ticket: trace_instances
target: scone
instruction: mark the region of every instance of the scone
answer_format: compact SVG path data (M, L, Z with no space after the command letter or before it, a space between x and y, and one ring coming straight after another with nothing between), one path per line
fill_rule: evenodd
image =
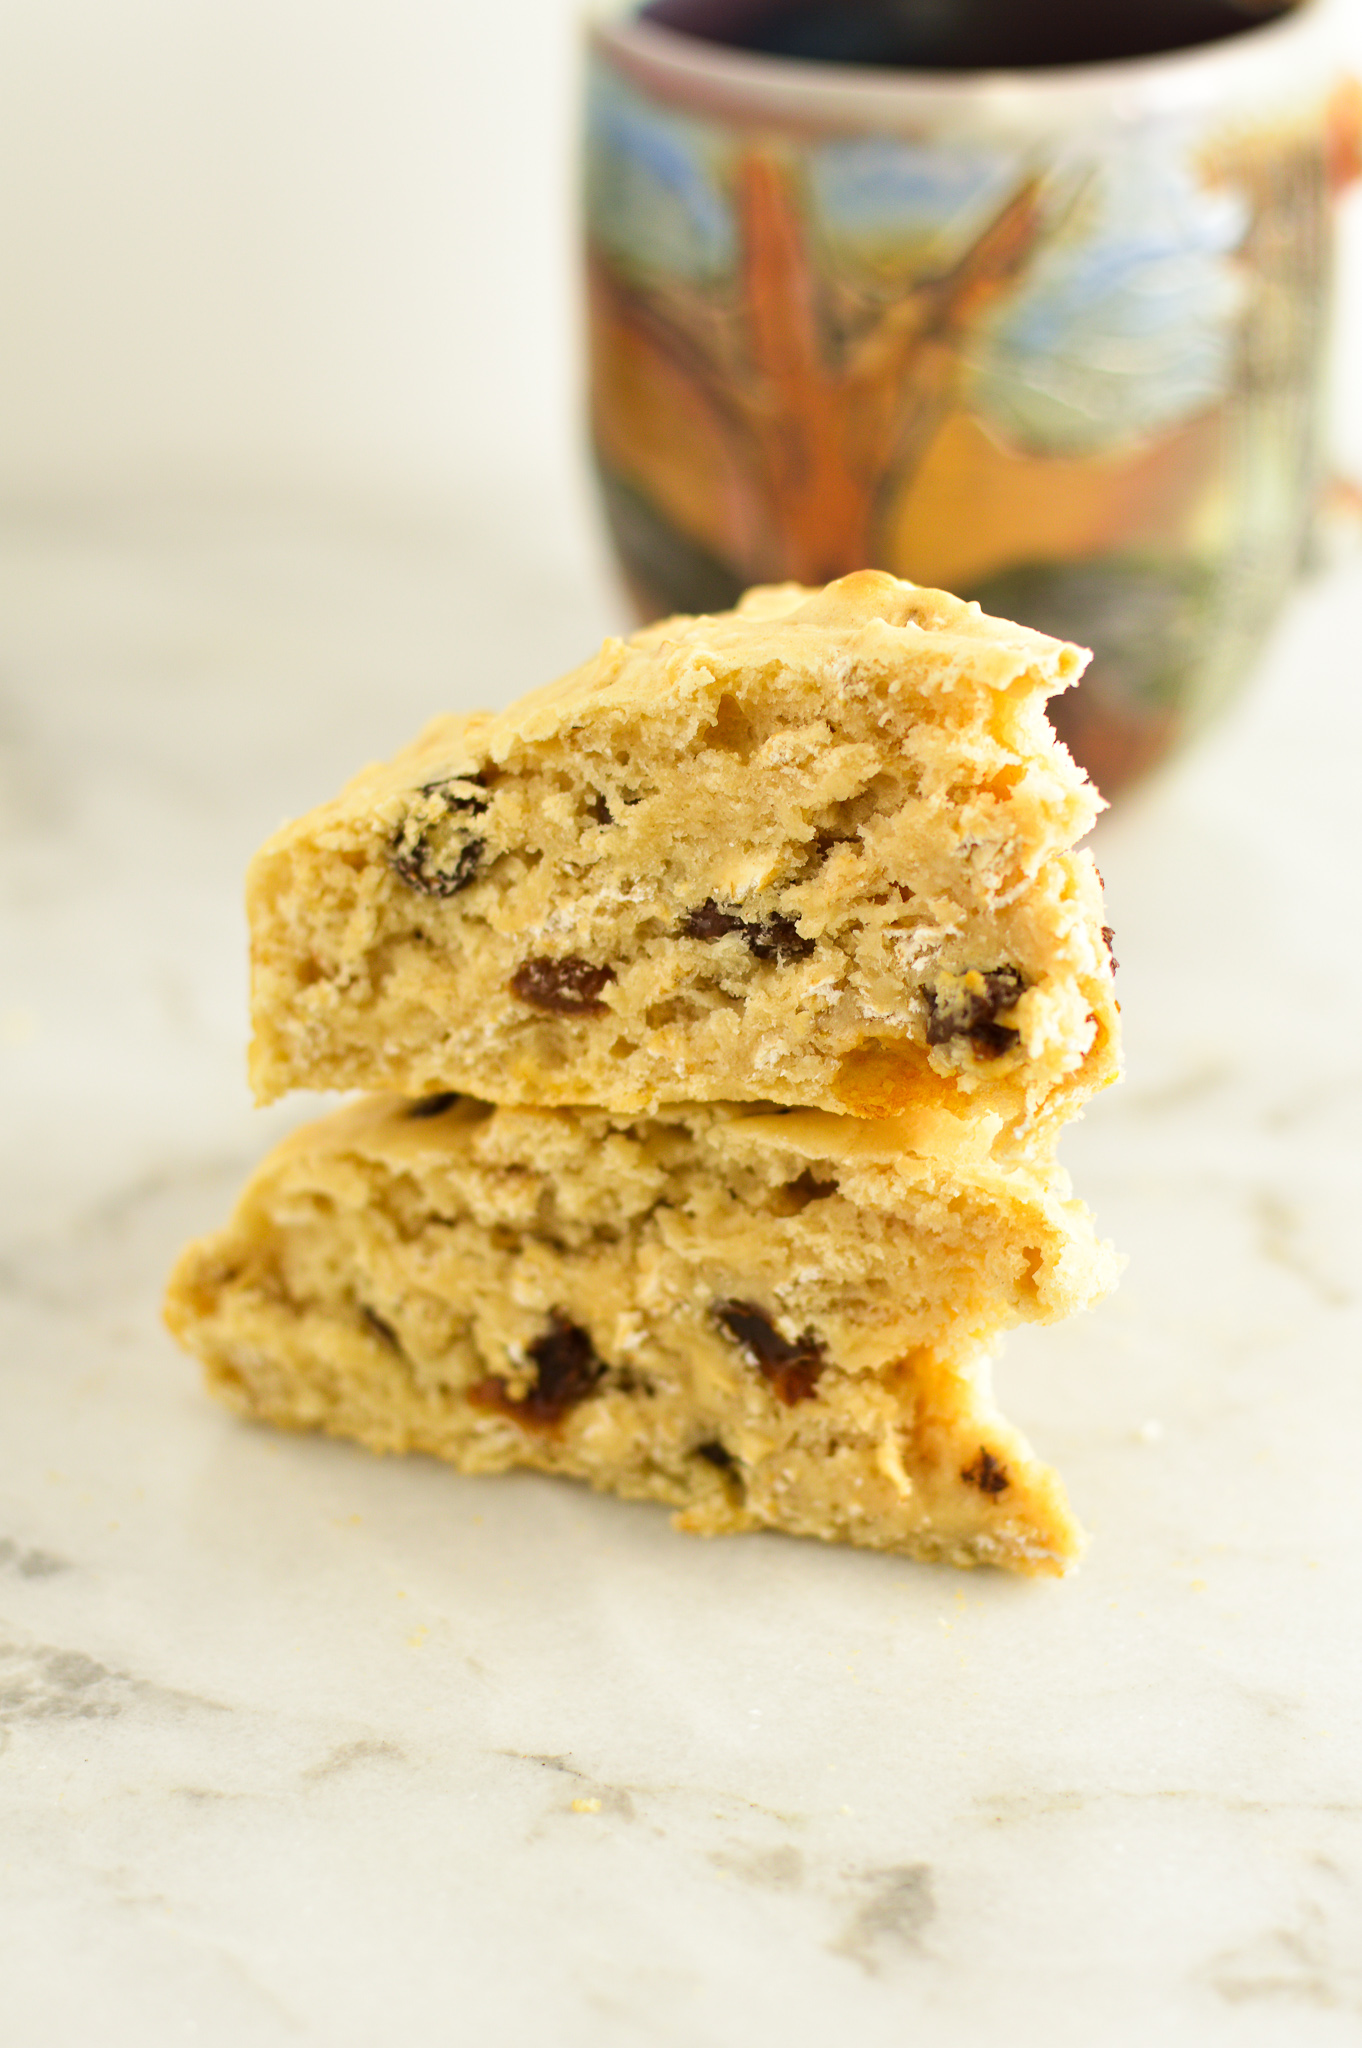
M531 1465L679 1508L681 1527L704 1533L767 1527L961 1563L1057 1573L1077 1555L1081 1539L1059 1482L991 1405L986 1356L1006 1325L1055 1319L1091 1301L1112 1279L1115 1262L1055 1168L1001 1167L988 1156L996 1117L969 1124L931 1107L879 1122L754 1105L686 1105L635 1118L598 1109L525 1109L442 1095L421 1102L371 1097L293 1135L257 1171L226 1230L187 1249L171 1281L167 1320L232 1407L281 1425L329 1430L383 1451L426 1450L471 1473Z
M928 1102L997 1113L1000 1149L1039 1149L1117 1069L1116 1023L1099 881L1089 854L1072 851L1101 802L1050 730L1044 701L1081 674L1082 652L945 596L866 570L811 594L795 586L753 591L734 614L662 621L498 716L442 717L392 763L367 770L336 800L282 830L254 860L248 887L254 973L252 1079L262 1101L294 1088L464 1092L504 1103L597 1105L632 1114L670 1102L766 1100L879 1119Z

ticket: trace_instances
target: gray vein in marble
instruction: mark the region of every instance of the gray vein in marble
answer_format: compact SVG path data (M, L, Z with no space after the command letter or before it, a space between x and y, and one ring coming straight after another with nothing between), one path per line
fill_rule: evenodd
M1325 1082L1314 1082L1308 1087L1278 1102L1266 1105L1260 1114L1263 1127L1273 1132L1292 1132L1318 1119L1327 1118L1332 1126L1336 1126L1341 1110L1354 1107L1362 1095L1362 1073L1355 1070L1332 1076Z
M867 1975L877 1976L896 1959L923 1954L923 1936L936 1914L932 1869L923 1862L851 1873L851 1885L867 1894L854 1907L836 1938L829 1945L829 1952L856 1962Z
M22 1579L40 1579L50 1577L71 1569L70 1561L43 1549L25 1546L10 1538L0 1537L0 1571L12 1571Z
M1297 1206L1272 1188L1260 1188L1252 1197L1252 1208L1258 1227L1258 1246L1263 1257L1291 1274L1303 1283L1321 1305L1327 1308L1342 1308L1352 1304L1357 1297L1323 1268L1314 1252L1309 1248L1307 1220Z
M0 1640L0 1724L65 1720L104 1720L116 1718L136 1703L219 1714L229 1711L219 1702L153 1683L108 1666L82 1651L39 1643Z
M368 1763L409 1763L410 1759L400 1744L380 1738L364 1737L343 1743L318 1762L306 1768L301 1774L304 1781L313 1782L352 1771Z
M739 1794L706 1786L664 1786L633 1784L622 1786L604 1783L573 1762L568 1754L537 1754L504 1750L496 1753L508 1759L532 1764L549 1771L571 1777L586 1789L580 1796L628 1801L629 1817L633 1817L634 1801L641 1799L679 1799L706 1804L721 1801L725 1810L745 1812L773 1820L782 1826L795 1827L803 1824L809 1817L803 1813L778 1811Z
M754 1802L694 1786L622 1786L606 1782L579 1768L564 1754L535 1755L513 1752L509 1755L574 1781L574 1798L554 1806L550 1812L576 1820L632 1822L643 1818L638 1802L660 1809L666 1824L650 1823L649 1833L663 1840L680 1825L683 1840L712 1869L758 1891L782 1895L802 1894L816 1898L835 1923L823 1946L829 1955L856 1965L866 1977L878 1977L895 1962L924 1952L923 1935L936 1914L932 1870L925 1862L859 1868L841 1863L830 1850L818 1854L788 1841L758 1843L733 1837L721 1848L705 1847L713 1800L722 1799L728 1811L745 1808L785 1829L809 1819L757 1808ZM528 1846L544 1838L542 1826L528 1836Z
M734 1875L747 1884L782 1891L796 1890L803 1885L807 1872L806 1857L797 1846L786 1844L770 1849L731 1849L710 1851L709 1860L715 1869Z
M0 1642L0 1721L11 1725L31 1720L112 1718L124 1711L133 1684L123 1674L109 1669L82 1652L46 1646Z
M1346 1874L1324 1856L1312 1858L1313 1885L1289 1919L1214 1959L1205 1974L1213 1989L1229 2006L1283 2005L1362 2014L1362 1922L1357 1894Z
M1280 1795L1267 1800L1204 1787L1125 1788L1104 1785L1024 1794L1003 1794L978 1800L979 1811L990 1824L1001 1827L1062 1815L1079 1815L1104 1805L1125 1803L1135 1806L1183 1805L1198 1806L1226 1814L1249 1816L1292 1814L1353 1818L1362 1816L1362 1800L1333 1800Z

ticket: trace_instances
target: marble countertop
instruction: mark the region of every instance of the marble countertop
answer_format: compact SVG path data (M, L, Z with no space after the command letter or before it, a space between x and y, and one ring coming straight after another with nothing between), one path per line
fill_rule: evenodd
M467 521L426 508L141 499L31 512L0 522L0 1048L6 1141L0 1280L0 2029L6 2048L524 2043L613 2048L815 2043L1324 2045L1362 2040L1362 1294L1359 561L1303 589L1245 702L1213 741L1098 829L1121 965L1131 1075L1069 1136L1067 1163L1131 1264L1118 1294L1072 1326L1012 1339L997 1375L1005 1406L1061 1468L1094 1542L1072 1581L1023 1584L765 1537L704 1543L673 1535L664 1514L528 1475L484 1481L240 1425L209 1402L157 1323L160 1282L181 1239L220 1220L251 1161L311 1104L255 1113L245 1093L241 869L256 840L439 709L503 700L574 661L619 620L605 578L553 520L536 532L495 504Z

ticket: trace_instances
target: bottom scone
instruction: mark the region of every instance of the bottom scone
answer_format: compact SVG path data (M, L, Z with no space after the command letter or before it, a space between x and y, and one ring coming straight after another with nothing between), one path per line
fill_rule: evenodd
M166 1316L177 1337L204 1361L211 1386L239 1411L290 1427L327 1429L382 1451L424 1450L478 1474L525 1464L680 1508L679 1526L702 1534L767 1527L961 1563L1059 1573L1082 1545L1060 1483L991 1405L987 1349L1008 1324L1052 1320L1088 1303L1111 1281L1116 1263L1059 1173L999 1168L987 1159L988 1131L937 1114L866 1123L818 1112L715 1105L673 1107L638 1119L591 1109L518 1110L440 1096L369 1098L293 1135L258 1170L226 1231L189 1246L172 1276Z

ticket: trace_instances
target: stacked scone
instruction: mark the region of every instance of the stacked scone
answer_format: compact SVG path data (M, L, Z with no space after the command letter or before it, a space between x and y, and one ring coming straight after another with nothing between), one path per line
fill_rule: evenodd
M678 1507L680 1526L703 1533L769 1527L950 1560L1058 1572L1082 1541L1058 1481L991 1405L987 1362L1005 1328L1081 1309L1110 1284L1115 1264L1054 1160L1059 1129L1118 1070L1112 972L1094 863L1074 848L1100 801L1052 735L1043 702L1081 673L1080 651L885 575L864 571L814 594L792 586L753 591L734 614L660 622L500 715L437 719L412 747L270 841L251 869L256 1091L267 1101L294 1087L378 1091L294 1135L263 1164L225 1231L186 1250L172 1279L168 1319L224 1397L244 1413L354 1437L378 1450L427 1450L472 1473L528 1464Z

